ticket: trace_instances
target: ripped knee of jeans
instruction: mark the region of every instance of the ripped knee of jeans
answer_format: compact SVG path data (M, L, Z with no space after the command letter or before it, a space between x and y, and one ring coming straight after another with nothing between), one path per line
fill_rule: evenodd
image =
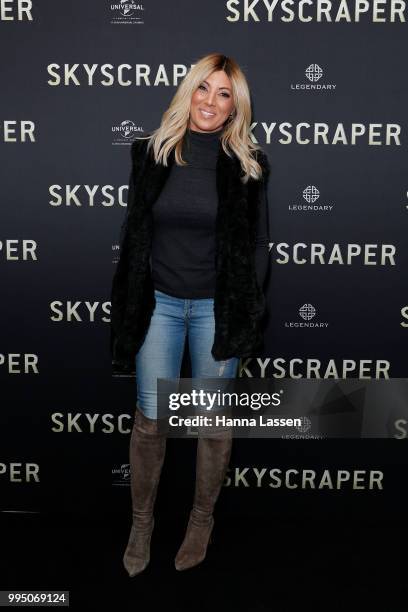
M226 363L227 363L226 360L224 360L220 362L219 372L219 376L221 376L223 373L225 369Z

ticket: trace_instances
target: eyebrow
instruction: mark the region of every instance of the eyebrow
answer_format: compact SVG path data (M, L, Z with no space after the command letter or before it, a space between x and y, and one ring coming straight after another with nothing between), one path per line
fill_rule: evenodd
M228 89L226 90L231 91L229 87L220 87L217 89ZM206 85L211 85L207 82L209 81L204 80L201 82L208 84Z

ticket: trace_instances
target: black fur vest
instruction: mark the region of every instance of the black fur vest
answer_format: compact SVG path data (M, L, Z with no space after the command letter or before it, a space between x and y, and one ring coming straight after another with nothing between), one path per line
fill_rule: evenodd
M220 143L216 168L216 184L218 196L218 205L216 221L216 281L214 299L215 333L211 353L216 360L225 360L233 356L242 358L256 355L263 347L263 335L261 325L265 311L265 297L257 282L255 267L256 226L261 189L269 174L269 165L267 157L263 151L256 151L257 159L263 170L262 180L251 179L244 185L241 180L242 172L238 158L232 152L230 158L224 151ZM154 162L152 150L147 154L147 139L133 142L131 151L132 161L132 173L129 191L127 215L122 227L120 255L112 283L111 301L110 350L114 369L128 371L134 370L136 354L144 341L155 305L155 301L150 259L153 227L152 206L159 195L174 163L174 149L168 157L168 167Z

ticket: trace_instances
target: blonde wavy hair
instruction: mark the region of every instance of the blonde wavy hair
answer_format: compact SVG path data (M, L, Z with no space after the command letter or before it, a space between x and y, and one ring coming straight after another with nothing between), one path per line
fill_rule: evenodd
M236 155L240 162L243 173L241 179L243 183L247 183L249 176L258 181L262 176L262 169L255 156L257 151L262 150L257 144L253 143L249 135L252 115L249 87L245 75L235 60L220 53L212 53L205 56L192 66L180 84L167 109L162 116L160 126L149 134L148 150L153 148L155 162L167 166L168 157L172 149L175 148L175 160L178 165L188 165L181 156L183 138L187 130L189 119L192 96L203 80L213 72L223 70L230 79L232 87L232 94L235 107L233 117L225 122L220 140L225 153L231 157L231 151Z

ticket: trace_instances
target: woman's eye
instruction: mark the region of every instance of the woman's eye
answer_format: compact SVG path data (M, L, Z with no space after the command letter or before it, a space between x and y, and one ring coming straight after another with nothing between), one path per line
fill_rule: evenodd
M221 96L224 97L228 98L231 96L226 92L221 92ZM202 85L199 85L198 89L201 89L205 91L207 90L205 86L201 84Z

